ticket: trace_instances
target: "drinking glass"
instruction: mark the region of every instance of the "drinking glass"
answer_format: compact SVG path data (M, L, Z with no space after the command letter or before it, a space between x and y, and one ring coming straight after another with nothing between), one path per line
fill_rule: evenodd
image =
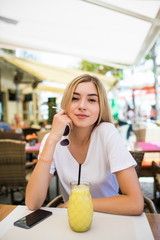
M77 186L77 182L71 182L71 193L69 197L68 208L68 218L70 226L73 231L80 232L84 232L88 230L89 230L90 227L92 222L93 214L93 205L92 198L90 192L90 183L86 182L81 182L81 184Z

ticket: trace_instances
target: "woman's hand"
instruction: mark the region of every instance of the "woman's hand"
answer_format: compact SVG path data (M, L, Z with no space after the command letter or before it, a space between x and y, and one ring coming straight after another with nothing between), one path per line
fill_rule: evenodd
M70 125L71 130L73 127L72 121L71 120L65 112L63 109L62 111L58 113L55 115L54 116L52 124L51 135L55 137L54 138L58 141L61 139L64 133L65 129L67 125Z

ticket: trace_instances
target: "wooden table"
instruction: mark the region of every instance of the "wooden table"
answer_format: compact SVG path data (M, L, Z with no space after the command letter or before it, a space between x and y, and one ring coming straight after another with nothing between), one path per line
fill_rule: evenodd
M28 155L29 153L29 159L31 163L33 159L33 153L37 153L38 154L39 153L40 145L42 143L37 143L33 146L30 146L29 143L26 143L26 145L25 150Z
M160 142L138 142L134 143L130 143L128 147L128 148L130 151L141 152L148 153L155 152L153 153L158 152L160 152Z
M30 146L29 143L26 143L26 145L25 149L26 153L39 153L40 145L42 143L37 143L33 146Z
M146 215L152 231L153 235L155 239L155 240L159 240L160 238L160 214L153 214L147 213ZM15 205L6 205L0 204L0 221L1 221L11 213L17 206Z
M145 176L153 177L152 170L152 163L153 159L159 166L160 164L160 142L137 142L135 143L130 143L128 147L128 150L135 152L141 152L145 153L142 163L141 174L142 177L147 177Z
M8 205L0 204L0 221L1 221L11 213L17 206L15 205Z

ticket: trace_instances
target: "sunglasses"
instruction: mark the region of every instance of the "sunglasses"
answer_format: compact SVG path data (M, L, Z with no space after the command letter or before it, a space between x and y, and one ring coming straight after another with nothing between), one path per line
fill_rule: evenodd
M69 141L68 136L70 133L70 127L71 126L67 125L63 134L64 137L67 137L65 138L63 140L62 139L60 143L61 145L62 146L69 146L70 142Z
M70 134L71 128L70 130L70 125L67 125L63 134L63 138L64 137L60 142L60 145L63 146L69 146L70 142L69 143L68 135ZM57 108L55 109L63 110L61 108L54 106L51 107L53 108Z

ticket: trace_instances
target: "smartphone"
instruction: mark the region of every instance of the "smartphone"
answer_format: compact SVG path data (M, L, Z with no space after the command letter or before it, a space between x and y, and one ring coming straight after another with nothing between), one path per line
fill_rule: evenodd
M52 213L51 211L50 211L39 209L21 218L15 222L14 221L14 225L20 227L24 228L29 229L35 225L36 224L43 220L53 214Z

